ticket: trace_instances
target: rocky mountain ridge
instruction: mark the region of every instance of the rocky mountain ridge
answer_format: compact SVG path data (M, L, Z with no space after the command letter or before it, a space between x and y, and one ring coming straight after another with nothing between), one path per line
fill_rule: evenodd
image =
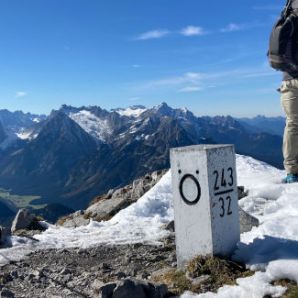
M256 133L261 132L267 132L267 133L276 135L283 136L284 129L285 125L285 118L280 116L276 117L267 117L259 115L258 116L251 118L236 118L236 120L240 122L248 131Z
M176 109L169 107L165 102L153 108L133 107L127 110L120 110L108 111L95 106L77 108L65 105L58 111L54 111L45 119L41 117L39 121L27 120L32 124L28 138L19 139L12 145L6 148L2 148L0 159L0 186L22 195L37 195L43 198L37 203L59 203L74 209L85 208L94 197L111 189L126 185L135 179L153 171L168 168L169 164L168 155L170 148L187 145L211 143L235 143L237 153L250 155L279 166L282 166L281 147L282 141L281 137L262 132L256 133L248 132L243 125L232 117L197 117L191 112L186 109ZM5 132L10 129L4 125Z

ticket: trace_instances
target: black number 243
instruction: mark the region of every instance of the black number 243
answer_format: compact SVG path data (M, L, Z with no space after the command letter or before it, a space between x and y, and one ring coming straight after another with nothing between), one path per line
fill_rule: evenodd
M214 190L216 191L220 189L220 187L233 186L234 181L233 174L233 170L230 166L227 170L228 174L228 182L226 179L225 169L222 169L221 174L221 178L219 173L217 170L212 173L216 176L215 177ZM220 179L220 184L219 182Z

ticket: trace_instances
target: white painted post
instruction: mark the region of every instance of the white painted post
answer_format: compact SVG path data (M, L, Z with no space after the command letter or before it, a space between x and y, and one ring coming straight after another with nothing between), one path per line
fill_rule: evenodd
M235 162L235 153L233 145L197 145L171 149L171 155L172 185L173 189L176 245L176 250L178 267L182 268L190 260L196 256L214 255L229 256L233 251L237 242L240 240L240 232L239 219L237 186Z

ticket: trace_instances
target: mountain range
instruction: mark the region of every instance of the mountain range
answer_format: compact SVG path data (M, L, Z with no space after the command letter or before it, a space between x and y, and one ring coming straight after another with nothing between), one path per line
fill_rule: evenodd
M18 112L10 112L6 110L0 110L0 187L7 189L14 193L25 195L34 195L42 197L35 202L41 204L59 203L74 209L84 208L94 196L104 193L110 189L126 185L136 178L157 170L169 167L169 148L194 144L217 143L234 143L237 153L248 155L267 162L278 167L282 167L282 156L281 152L282 138L278 130L272 128L273 119L276 127L284 127L284 118L269 118L263 117L261 121L250 119L235 119L229 116L205 117L198 117L186 109L176 109L169 107L165 102L152 108L146 108L142 106L134 106L127 109L116 109L108 111L96 106L76 107L64 105L57 111L52 111L49 116Z

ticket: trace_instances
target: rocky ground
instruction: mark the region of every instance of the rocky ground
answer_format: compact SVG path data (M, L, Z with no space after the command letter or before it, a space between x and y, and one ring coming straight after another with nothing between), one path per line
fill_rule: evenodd
M172 235L159 246L139 244L110 246L104 245L86 249L72 249L36 251L20 262L13 262L1 268L0 277L0 297L68 297L137 298L162 298L173 297L188 290L200 293L211 291L215 291L224 284L233 284L237 278L249 275L251 272L246 270L242 265L230 261L217 258L198 258L190 262L185 272L176 269L176 262L174 236ZM148 283L155 289L148 295ZM119 290L116 294L111 292L111 286ZM142 288L145 284L147 288L144 292Z
M99 297L100 288L106 283L123 279L129 277L134 277L138 279L150 280L152 273L164 268L173 268L176 266L175 251L173 241L168 239L163 245L157 246L143 245L139 244L115 246L102 246L86 249L75 249L53 250L38 251L31 254L23 261L11 263L1 268L0 277L0 297Z
M161 245L157 246L138 244L110 246L104 245L86 249L77 248L60 250L55 249L36 251L21 261L11 263L1 268L0 275L0 297L91 297L114 298L164 298L174 296L189 290L199 293L210 291L215 291L224 284L233 284L238 277L250 274L242 265L216 258L202 259L197 259L183 272L176 269L176 260L174 238L174 221L163 227L172 232L170 236L162 241ZM59 223L66 226L76 226L85 225L90 219L101 220L109 218L125 207L138 199L145 192L157 183L164 172L156 172L136 181L131 185L97 198L87 210L76 213L62 219ZM36 217L32 216L25 210L20 210L14 221L12 233L32 238L40 230L36 228ZM253 226L258 224L257 220L240 210L241 231L250 230ZM238 188L240 199L246 195L244 188Z

